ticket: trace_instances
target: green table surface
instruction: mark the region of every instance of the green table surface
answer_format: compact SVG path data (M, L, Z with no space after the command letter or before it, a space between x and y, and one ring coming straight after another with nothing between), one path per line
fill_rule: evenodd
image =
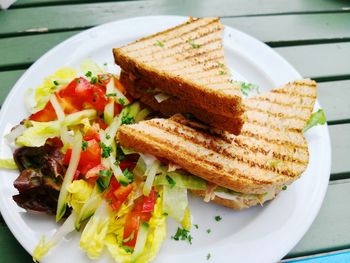
M286 259L350 248L350 162L349 158L350 154L350 2L345 0L249 0L190 0L127 1L61 0L19 0L7 10L0 11L0 104L2 104L13 85L28 67L47 51L65 39L85 29L107 22L134 16L159 15L220 16L225 24L246 32L266 43L290 62L305 77L313 78L319 82L319 100L326 113L331 137L332 151L332 168L328 191L319 214L311 227L300 242L286 255ZM14 238L1 217L0 219L0 262L30 262L31 258Z

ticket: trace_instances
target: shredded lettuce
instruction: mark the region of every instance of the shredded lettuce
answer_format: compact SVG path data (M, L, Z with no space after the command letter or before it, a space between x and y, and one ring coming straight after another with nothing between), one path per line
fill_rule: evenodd
M303 133L304 133L311 128L315 126L321 124L319 125L324 125L326 122L326 117L324 112L323 109L319 109L318 111L313 113L308 121L306 125L303 129Z
M81 62L80 67L82 73L84 76L87 72L91 72L92 77L93 76L96 76L100 74L106 74L107 72L102 69L101 68L100 66L96 64L93 60L89 59L85 59L85 60Z
M16 164L12 158L10 159L0 159L0 168L6 169L10 169L17 170L18 168Z
M187 189L178 187L163 186L163 208L166 213L180 223L183 221L185 214L186 209L188 206Z
M45 236L42 236L40 240L38 245L35 248L33 252L33 262L37 262L41 261L42 257L47 254L48 251L62 240L62 238L71 232L74 231L75 227L74 226L74 222L76 219L77 214L73 211L72 212L70 216L69 216L63 224L55 233L51 239L47 242Z
M93 187L89 185L86 181L81 179L82 180L75 180L68 186L67 190L69 194L67 197L67 202L70 207L79 214L83 205L85 204L90 197L93 191Z
M31 127L27 128L15 141L17 145L21 146L38 147L44 145L47 139L49 138L58 137L60 134L60 122L58 121L44 122L40 122L30 121Z
M185 211L183 219L181 223L183 228L188 231L190 230L192 225L191 214L189 207L187 207Z
M102 200L102 198L98 192L97 189L97 187L95 187L92 192L90 197L86 200L86 202L82 205L77 218L76 217L75 226L77 230L79 230L82 222L84 221L93 215L100 204Z
M154 161L150 167L146 172L145 175L147 177L143 188L143 194L146 196L148 196L151 190L155 176L158 171L159 166L160 164L158 160L154 160Z
M108 231L110 220L114 219L108 205L104 200L101 204L97 209L94 214L89 220L82 233L80 241L80 246L87 254L89 258L94 259L98 258L101 254L103 250L105 243L105 239Z
M55 73L45 78L42 84L35 89L35 93L34 97L35 101L34 111L37 111L42 109L50 99L50 95L56 91L57 90L65 86L78 75L75 69L66 67L63 67L55 72Z
M207 185L206 181L198 177L193 176L183 171L179 171L168 172L164 172L160 175L156 176L156 177L153 184L156 186L160 186L161 185L166 186L170 186L169 177L175 182L175 186L182 188L185 188L195 190L205 190L207 189ZM163 170L165 170L165 167L163 167Z

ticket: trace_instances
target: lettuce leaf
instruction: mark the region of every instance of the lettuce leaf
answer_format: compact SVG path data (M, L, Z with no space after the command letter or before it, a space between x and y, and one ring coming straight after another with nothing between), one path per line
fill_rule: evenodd
M38 122L32 121L30 122L32 126L26 129L16 140L16 144L20 146L37 147L44 145L47 139L49 138L58 137L60 134L60 122L58 121L44 122Z
M326 117L324 112L323 109L320 109L316 112L312 113L312 114L306 125L303 129L303 133L304 133L311 128L315 126L321 124L319 125L324 125L326 122Z
M79 179L81 180L75 180L68 186L67 190L69 194L67 198L67 201L68 205L72 207L74 211L75 211L79 214L83 205L87 202L91 195L93 191L93 187L88 184L85 180Z
M187 189L178 187L163 186L163 208L166 213L180 223L183 221L185 214L186 209L188 206Z
M6 169L10 169L17 170L18 168L16 164L12 158L8 159L0 159L0 168Z

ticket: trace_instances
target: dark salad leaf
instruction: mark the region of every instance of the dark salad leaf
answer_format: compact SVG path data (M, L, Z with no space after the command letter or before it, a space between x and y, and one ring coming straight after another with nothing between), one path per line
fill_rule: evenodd
M14 159L21 173L15 181L13 186L19 191L18 195L13 196L14 201L21 207L27 210L47 213L52 214L56 213L57 204L59 193L66 169L62 163L63 155L58 148L46 144L46 145L39 147L21 147L14 152ZM68 210L67 215L70 213Z

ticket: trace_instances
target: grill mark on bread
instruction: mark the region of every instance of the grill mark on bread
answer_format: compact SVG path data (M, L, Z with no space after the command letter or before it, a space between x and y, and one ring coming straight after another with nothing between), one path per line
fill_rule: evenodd
M308 121L308 118L303 118L298 116L292 115L286 115L285 112L271 112L267 110L259 108L253 107L246 105L245 104L246 110L248 110L254 112L259 112L271 115L277 118L283 118L281 117L288 119L295 119L306 122Z
M302 104L295 106L295 103L286 103L282 102L279 100L275 100L268 97L263 97L259 98L253 97L249 99L252 101L264 101L268 102L272 104L276 104L281 105L286 107L302 109L310 110L311 108L311 111L313 107L311 107L308 105L302 105ZM278 94L282 94L288 95L287 94L284 93L276 93ZM308 98L310 97L305 96L304 97ZM291 95L289 94L288 94L289 97ZM304 98L303 97L299 97L302 98Z
M195 166L206 164L213 166L218 169L224 172L225 176L232 178L231 174L235 174L238 180L244 179L255 185L271 185L276 184L283 185L284 183L294 179L290 177L286 177L271 171L271 172L275 176L269 175L275 179L273 180L266 180L254 178L252 171L247 171L249 175L244 174L240 172L237 168L228 170L226 166L207 160L204 156L198 157L197 155L193 155L191 151L188 150L184 147L177 145L170 144L166 142L152 133L146 133L144 129L130 129L130 125L126 126L122 126L118 133L118 137L121 143L138 151L143 152L141 148L137 143L133 144L132 139L135 141L136 137L139 136L143 137L142 141L146 141L148 140L153 142L153 144L147 145L147 152L159 157L165 158L176 163L173 159L166 155L167 151L159 150L160 151L154 150L155 144L162 145L165 149L170 147L180 152L180 147L182 155L186 155L187 158L181 157L179 156L176 158L180 158L182 162L187 162L191 159L196 160ZM199 176L195 170L190 170L183 165L183 168L193 174ZM218 183L218 180L214 177L205 179L214 183ZM257 169L264 172L270 172L258 167L249 167L253 170ZM226 181L227 184L221 182L221 185L225 186L233 182ZM215 155L215 152L212 152L212 155ZM128 138L130 134L132 137ZM199 161L202 164L198 164ZM265 193L263 192L257 192L260 193Z
M182 47L186 47L187 51L188 50L194 49L188 41L191 40L196 44L202 44L207 41L202 41L202 39L208 38L212 35L217 35L222 33L222 29L219 25L215 25L213 28L209 28L203 27L205 31L201 31L200 32L201 28L197 28L192 31L185 34L179 37L175 37L170 40L163 39L161 43L165 46L161 48L156 46L154 47L147 46L141 49L130 52L131 55L136 55L133 53L142 52L141 59L147 56L151 56L156 54L160 55L165 54L169 52L169 50L178 50ZM221 43L220 38L216 37L212 39L219 40ZM175 40L172 44L171 40ZM187 35L187 38L183 37Z
M190 141L195 144L204 148L231 158L233 160L250 165L252 167L257 167L261 169L268 170L273 172L277 172L284 175L289 177L293 177L298 176L299 172L294 173L292 169L287 168L294 163L288 163L283 160L277 160L284 163L285 167L280 166L279 168L269 165L270 158L265 158L265 156L253 156L257 158L255 161L249 156L253 153L242 148L236 146L239 146L235 144L236 150L240 151L239 150L243 151L242 154L235 154L229 151L227 146L223 142L208 134L200 131L196 131L188 127L187 128L183 127L175 122L171 122L176 127L164 126L161 122L153 121L149 121L147 124L156 128L161 129L171 134L176 136L180 136L186 140ZM201 135L205 140L199 140ZM197 136L192 135L194 131ZM262 159L267 159L263 162Z
M160 40L160 41L165 39L169 34L170 38L166 41L176 39L178 36L178 34L174 35L170 34L175 31L179 32L179 29L186 29L186 27L193 28L188 31L184 31L183 33L180 33L180 36L189 32L192 32L199 28L205 27L209 25L218 23L220 19L216 18L211 18L213 19L196 19L191 22L188 21L175 27L169 29L152 35L144 38L142 38L128 45L121 47L124 49L129 52L132 52L146 48L152 47L155 43L151 41ZM141 49L137 46L142 43ZM201 23L203 24L199 26L196 24L199 24Z

